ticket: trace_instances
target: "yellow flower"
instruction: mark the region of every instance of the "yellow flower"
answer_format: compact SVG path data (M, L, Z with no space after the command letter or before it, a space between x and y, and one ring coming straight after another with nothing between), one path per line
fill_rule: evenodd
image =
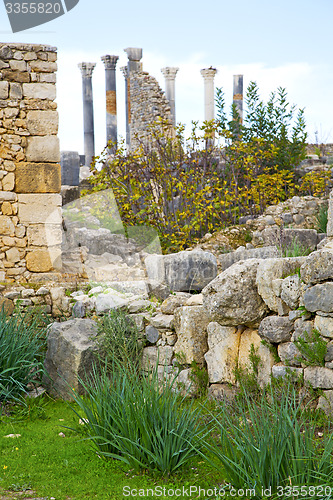
M3 468L4 470L8 468L8 466L4 465Z
M15 450L18 451L20 449L17 447L15 447Z

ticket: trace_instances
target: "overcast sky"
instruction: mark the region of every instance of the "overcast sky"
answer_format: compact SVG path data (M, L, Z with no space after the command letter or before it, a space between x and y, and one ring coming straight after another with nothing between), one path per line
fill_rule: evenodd
M143 47L143 68L156 77L164 90L164 78L159 69L165 66L179 66L179 71L176 80L176 120L188 124L192 120L202 120L204 111L203 81L199 70L211 66L218 68L215 84L224 88L227 105L232 103L232 74L243 74L245 88L252 79L258 83L263 99L279 86L287 87L290 102L304 108L310 142L314 142L316 129L320 141L333 143L333 28L333 0L212 0L205 2L194 0L167 0L158 2L150 0L119 2L107 0L80 0L77 6L63 16L37 28L12 34L3 2L0 6L0 42L43 43L58 47L57 99L60 119L59 136L62 150L75 150L83 154L82 96L81 73L77 66L82 61L97 63L93 76L96 154L105 146L105 93L104 66L100 58L106 54L119 55L117 69L118 133L125 135L124 80L119 68L126 64L126 55L123 50L127 47Z

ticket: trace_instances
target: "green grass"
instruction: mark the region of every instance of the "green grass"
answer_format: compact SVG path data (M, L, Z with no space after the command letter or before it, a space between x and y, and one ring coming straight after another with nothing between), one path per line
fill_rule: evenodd
M0 423L0 490L12 488L21 491L30 486L40 496L54 497L58 500L82 500L86 499L109 500L123 499L123 488L127 486L133 489L141 489L154 488L159 485L167 489L193 486L216 487L221 481L221 473L217 473L200 458L195 458L188 467L183 469L166 479L157 474L136 473L127 466L116 460L99 458L85 438L84 427L78 424L78 419L66 402L44 398L44 405L39 404L35 406L43 406L45 410L41 419L35 411L30 416L25 414L22 421L21 410L10 418L3 416ZM3 437L9 434L21 434L21 438L13 439ZM65 439L59 436L60 431L66 435ZM68 429L67 426L76 429L79 433ZM176 498L189 498L181 495Z

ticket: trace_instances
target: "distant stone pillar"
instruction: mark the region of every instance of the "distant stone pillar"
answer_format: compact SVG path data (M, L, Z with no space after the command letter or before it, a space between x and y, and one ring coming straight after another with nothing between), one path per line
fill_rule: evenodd
M211 67L210 68L201 70L201 74L204 79L204 87L205 99L204 97L205 112L204 117L205 121L213 121L215 116L214 111L214 105L215 95L214 80L217 70ZM214 146L214 138L212 135L212 138L207 140L207 146Z
M129 80L128 69L126 66L120 68L121 72L122 72L125 79L125 106L126 128L126 143L127 147L130 147L130 124L131 120L130 101L130 89Z
M105 76L106 98L106 138L107 142L112 141L116 146L117 142L117 111L116 88L116 65L119 57L114 55L106 55L100 58L103 62L105 67Z
M240 122L242 125L243 121L243 75L234 75L233 78L233 103L236 108L240 118Z
M132 47L124 49L128 57L128 61L127 66L129 72L136 71L142 71L142 63L140 62L142 58L142 48L133 48Z
M201 70L201 74L204 78L205 106L205 121L210 121L214 119L214 99L215 95L214 80L217 70L211 67L210 68Z
M95 63L89 63L83 62L77 65L80 68L82 76L83 109L84 131L84 143L85 161L85 165L89 167L95 154L94 125L93 95L92 90L92 73L96 65Z
M160 69L165 78L165 93L170 105L170 109L172 118L172 123L174 127L176 124L175 101L175 81L176 75L179 69L178 67L167 67Z

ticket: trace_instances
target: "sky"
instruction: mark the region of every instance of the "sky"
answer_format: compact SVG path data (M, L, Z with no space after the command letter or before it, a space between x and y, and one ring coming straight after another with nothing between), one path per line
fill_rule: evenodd
M96 62L96 67L93 73L93 87L96 155L102 151L106 143L105 120L105 74L101 56L107 54L119 56L117 70L118 134L125 136L125 102L124 79L119 67L126 65L127 57L124 51L125 47L139 47L143 49L143 69L156 78L164 90L164 78L160 69L166 66L180 67L176 79L176 121L189 125L192 120L204 120L204 88L200 69L212 66L218 70L215 80L216 86L223 87L227 108L232 104L232 75L244 74L244 88L253 80L257 82L262 99L267 99L270 93L281 86L286 88L290 102L304 109L309 142L333 142L333 32L332 28L333 0L211 0L206 3L198 0L166 0L159 2L147 0L120 2L105 0L80 0L76 7L64 15L44 25L13 34L7 16L4 3L0 3L0 42L40 43L56 46L58 51L57 96L59 115L59 133L61 150L83 151L82 82L78 62Z

